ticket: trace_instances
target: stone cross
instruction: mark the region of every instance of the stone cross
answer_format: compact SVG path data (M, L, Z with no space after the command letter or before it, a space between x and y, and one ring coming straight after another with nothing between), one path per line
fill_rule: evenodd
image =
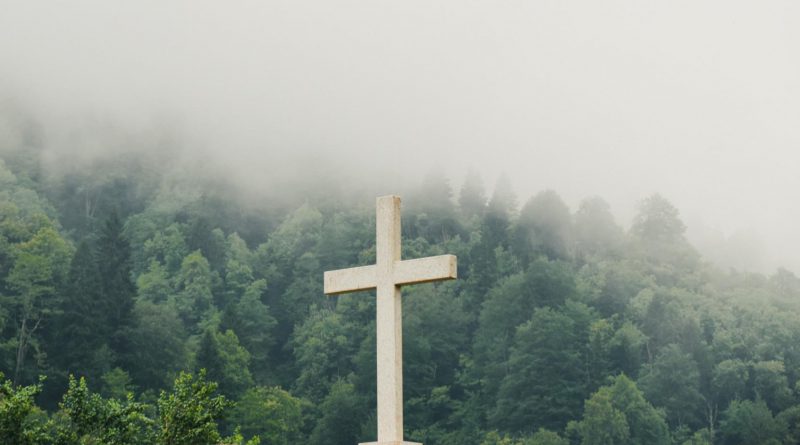
M391 195L377 198L376 223L376 264L367 266L324 272L324 293L334 294L377 289L377 393L378 441L363 445L413 445L403 440L402 332L402 318L400 286L412 284L454 279L457 275L456 258L453 254L409 260L401 260L401 236L400 197Z

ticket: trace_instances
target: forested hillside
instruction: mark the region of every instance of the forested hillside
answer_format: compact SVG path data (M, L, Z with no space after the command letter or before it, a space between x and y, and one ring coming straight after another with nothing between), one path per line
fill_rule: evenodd
M205 177L168 156L129 153L46 169L40 142L32 135L0 150L0 326L0 442L7 444L184 444L241 443L259 435L262 444L352 445L375 438L375 300L368 292L331 298L322 295L322 271L374 262L374 194L325 180L294 180L309 187L292 194L278 187L263 198L217 177ZM409 287L403 291L406 438L429 445L800 444L800 278L782 269L768 276L720 269L706 263L687 241L678 210L661 195L644 197L629 230L622 229L601 197L589 198L570 210L553 190L516 198L504 180L487 191L475 174L453 187L436 174L403 191L403 257L410 258L448 253L458 255L458 281Z

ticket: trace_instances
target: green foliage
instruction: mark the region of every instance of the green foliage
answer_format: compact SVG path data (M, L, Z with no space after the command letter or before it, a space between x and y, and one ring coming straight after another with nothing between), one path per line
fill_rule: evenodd
M26 361L29 349L33 349L38 355L41 351L40 330L43 322L57 313L59 308L57 289L63 284L66 278L72 253L71 245L52 227L45 227L35 233L30 240L20 243L14 249L15 262L7 277L7 284L13 296L0 296L0 303L9 310L10 315L16 322L16 338L9 339L6 347L15 350L13 378L14 382L19 382L26 377Z
M154 261L164 264L167 271L171 273L176 273L181 267L183 260L190 252L187 247L180 225L176 224L171 224L162 231L158 231L150 238L144 242L144 248L141 257L146 258L148 261L142 266L146 266Z
M152 427L152 420L145 415L145 406L132 400L131 395L124 400L112 399L103 399L100 395L89 392L85 379L76 380L70 375L69 387L60 404L61 409L54 420L55 444L66 445L102 444L107 445L136 445L153 443L155 432Z
M132 382L128 373L124 370L120 368L115 368L102 375L101 380L103 384L102 387L102 395L108 398L112 398L120 400L125 400L129 394L133 392Z
M623 253L624 236L621 228L616 224L609 205L602 198L594 197L582 201L574 217L574 238L576 253L581 257L588 259L593 257L606 258L613 258Z
M711 384L713 393L717 401L726 404L732 400L736 400L742 398L746 395L747 386L749 379L749 368L746 363L736 359L730 360L720 361L714 368Z
M136 289L131 276L131 260L130 245L123 232L123 224L118 214L114 210L109 216L100 232L97 242L97 258L103 294L102 304L104 312L103 320L106 325L105 330L110 337L109 346L122 360L130 350L127 340L127 331L134 323L132 315L136 293Z
M195 329L202 320L208 317L213 308L212 280L209 263L199 250L191 253L183 259L178 277L178 291L170 301L177 311L186 326L190 331Z
M259 386L248 389L236 404L231 413L231 421L235 424L240 426L242 434L247 437L260 437L263 443L273 445L293 445L302 441L303 414L304 402L294 397L288 392L278 387L263 387Z
M569 210L558 195L553 190L546 190L536 195L523 206L512 230L511 243L512 248L525 265L541 254L552 259L568 259L572 253L572 217Z
M571 423L568 429L577 433L583 445L669 445L671 441L663 413L656 409L646 400L633 381L623 375L615 377L611 385L602 387L586 401L582 421Z
M203 335L196 358L196 368L205 370L209 379L218 383L220 391L227 396L233 398L241 394L249 387L253 385L253 380L249 370L250 353L239 344L238 338L233 331L228 330L223 333L208 329Z
M522 445L569 445L568 440L560 437L557 433L543 429L539 429L530 439L523 440Z
M139 298L148 300L154 303L160 303L167 300L174 292L172 287L169 282L167 272L158 260L153 259L145 273L140 274L136 282Z
M720 431L723 445L743 444L764 445L780 444L786 432L786 425L779 419L775 419L766 404L760 400L754 402L749 400L733 401L727 409L723 412L720 424Z
M353 385L342 380L334 382L329 392L320 406L321 417L311 434L310 441L311 445L344 445L357 443L361 428L361 418L365 415L364 402L356 393Z
M497 408L490 416L491 423L514 432L529 432L540 427L555 429L563 428L567 420L578 416L582 402L588 394L586 370L583 365L586 355L585 349L589 328L595 316L589 308L579 303L569 303L562 309L540 308L535 311L531 320L519 327L515 336L514 344L507 364L508 370L499 390Z
M205 372L201 372L196 376L186 373L181 373L175 381L174 390L170 393L162 392L158 400L160 426L157 445L214 445L219 444L222 438L218 430L218 422L222 417L223 411L231 405L224 396L214 396L217 384L206 381Z
M496 431L491 431L485 435L480 445L569 445L569 441L561 437L556 433L545 429L541 429L531 436L514 439L508 436L502 436Z
M38 409L35 404L34 398L41 392L42 383L24 387L16 387L0 373L0 441L7 444L24 445L34 445L43 443L47 436L45 428L40 424L36 423L34 417Z
M141 388L161 389L169 386L180 370L188 369L189 363L187 349L187 334L177 312L172 306L164 304L159 305L140 299L133 310L136 324L130 331L129 340L131 346L130 363L128 369L135 385Z
M712 445L711 435L707 429L703 429L694 433L691 437L682 443L682 445Z
M57 334L55 339L51 342L50 355L53 362L66 371L81 376L88 376L93 379L99 377L98 373L106 364L96 362L97 353L111 333L105 319L106 312L102 304L104 295L100 273L96 258L90 245L85 241L80 243L71 262L70 270L64 290L64 297L60 305L60 313L55 319Z
M323 310L315 313L308 318L304 325L297 330L293 343L296 360L301 370L296 382L296 390L298 394L316 402L322 401L329 390L330 386L340 378L348 375L352 369L352 364L350 360L355 351L355 346L352 333L354 328L340 313Z
M666 409L668 418L673 425L677 425L689 423L696 421L702 402L702 396L700 392L700 378L697 365L690 355L685 353L676 345L669 345L663 349L652 365L645 366L639 381L639 385L647 396L653 403Z
M568 265L562 262L557 262L540 259L532 263L526 272L511 276L503 280L490 292L480 314L478 327L474 337L474 355L477 369L486 380L490 393L494 393L497 389L506 373L510 353L517 327L528 321L536 308L547 306L556 306L562 303L575 292L574 278Z
M487 199L483 183L479 175L475 171L471 170L467 174L464 182L461 188L458 199L458 206L462 214L468 219L482 217L486 209Z
M643 240L650 242L655 241L659 242L663 241L670 242L680 239L683 235L686 229L685 224L680 220L678 210L668 201L660 195L656 194L643 200L639 205L638 213L635 218L631 227L631 232L636 236Z
M253 374L260 383L264 383L270 376L269 370L270 366L270 352L275 344L274 330L277 323L275 319L271 314L268 307L260 301L267 285L264 279L251 282L244 290L244 294L238 302L231 303L224 319L226 328L233 330L241 341L244 349L250 352Z
M779 412L789 407L792 401L792 393L789 387L787 378L785 374L785 367L783 361L773 360L768 361L761 361L753 364L752 368L753 382L753 388L757 396L764 401L773 412Z

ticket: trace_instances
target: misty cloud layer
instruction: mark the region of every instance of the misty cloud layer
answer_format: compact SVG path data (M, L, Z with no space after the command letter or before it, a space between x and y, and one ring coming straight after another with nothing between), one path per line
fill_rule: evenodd
M109 149L93 131L115 125L152 147L159 146L148 135L177 132L189 158L211 159L253 188L267 184L264 176L302 174L279 166L306 163L349 177L381 178L389 184L418 179L436 165L441 166L457 188L468 168L479 170L488 186L504 171L511 178L522 201L546 187L557 190L573 210L584 196L599 195L609 201L623 225L629 222L638 200L658 191L678 206L695 242L712 257L744 256L739 265L768 271L780 264L800 272L799 200L800 130L800 3L789 1L628 2L356 1L129 2L85 1L0 1L0 97L23 104L45 124L48 148L87 157Z

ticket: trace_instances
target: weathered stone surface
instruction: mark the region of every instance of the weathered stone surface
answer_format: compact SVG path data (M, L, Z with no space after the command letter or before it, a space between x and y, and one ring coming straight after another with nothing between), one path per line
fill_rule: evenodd
M377 335L377 393L378 441L360 445L422 445L403 441L402 331L402 314L400 286L421 283L453 279L457 278L457 258L452 255L448 255L401 261L401 238L400 197L391 195L377 198L376 223L376 265L324 272L324 290L326 294L335 294L376 289L377 307L376 321Z

